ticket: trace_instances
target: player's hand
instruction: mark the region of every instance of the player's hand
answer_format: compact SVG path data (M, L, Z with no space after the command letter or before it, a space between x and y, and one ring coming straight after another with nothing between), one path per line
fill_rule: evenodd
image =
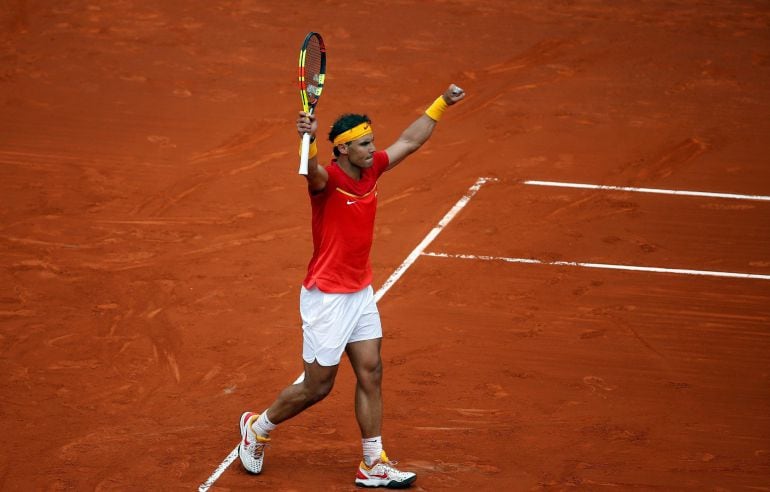
M308 132L313 140L315 138L318 125L315 115L300 111L296 123L298 132L301 137L303 135Z
M451 84L442 96L445 101L448 105L452 105L460 101L465 97L465 93L463 89L454 84Z

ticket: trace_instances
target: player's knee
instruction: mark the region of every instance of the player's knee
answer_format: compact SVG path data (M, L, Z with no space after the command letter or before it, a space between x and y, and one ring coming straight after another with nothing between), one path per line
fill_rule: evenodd
M315 384L308 388L306 392L307 398L311 404L319 402L329 395L334 385L334 380L324 381Z
M359 383L363 386L369 388L377 388L381 385L383 369L381 361L379 359L371 364L366 365L360 372Z
M381 360L378 360L377 364L374 366L370 372L370 375L373 381L377 382L378 384L381 383L382 379L383 368Z

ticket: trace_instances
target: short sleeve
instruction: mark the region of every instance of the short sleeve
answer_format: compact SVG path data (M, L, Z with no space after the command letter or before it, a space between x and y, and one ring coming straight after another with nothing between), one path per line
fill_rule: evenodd
M340 169L336 167L332 160L325 168L328 175L328 179L324 188L324 189L317 192L313 192L308 186L308 192L312 199L319 199L328 195L330 191L336 189L339 185L340 178L338 172L336 172Z

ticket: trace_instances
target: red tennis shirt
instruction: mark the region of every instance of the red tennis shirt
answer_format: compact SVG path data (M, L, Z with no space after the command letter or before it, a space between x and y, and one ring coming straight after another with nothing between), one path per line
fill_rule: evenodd
M390 163L386 151L378 151L373 154L373 165L362 170L360 180L351 179L333 160L326 168L329 178L325 188L320 192L311 195L312 217L312 229L314 249L303 284L308 290L316 285L320 291L331 293L345 293L356 292L370 285L372 280L372 271L370 263L370 253L372 244L377 203L377 181Z

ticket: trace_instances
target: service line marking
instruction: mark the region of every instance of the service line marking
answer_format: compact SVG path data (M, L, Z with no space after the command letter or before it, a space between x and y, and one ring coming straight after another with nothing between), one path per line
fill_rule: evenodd
M737 194L695 191L676 190L648 188L628 187L604 185L564 182L528 180L522 182L528 185L558 187L587 189L608 190L648 193L676 195L731 199L751 200L760 201L770 201L770 196Z
M432 243L439 234L468 203L484 184L497 181L497 178L480 177L447 213L397 268L383 284L375 294L375 299L377 303L423 253L425 249ZM207 492L209 489L235 460L238 456L239 443L228 455L205 482L199 486L199 492ZM304 378L304 372L295 380L293 384L301 382Z
M722 277L750 279L770 280L770 275L730 272L656 267L595 263L584 262L562 261L546 261L528 258L516 258L495 256L460 254L455 254L428 252L423 252L424 256L447 258L452 258L517 263L560 266L568 266L590 268L634 271L688 275Z
M468 203L484 184L498 180L494 178L481 177L471 186L467 192L449 211L407 257L404 261L391 275L384 283L375 295L375 300L379 301L384 295L406 271L439 234Z

